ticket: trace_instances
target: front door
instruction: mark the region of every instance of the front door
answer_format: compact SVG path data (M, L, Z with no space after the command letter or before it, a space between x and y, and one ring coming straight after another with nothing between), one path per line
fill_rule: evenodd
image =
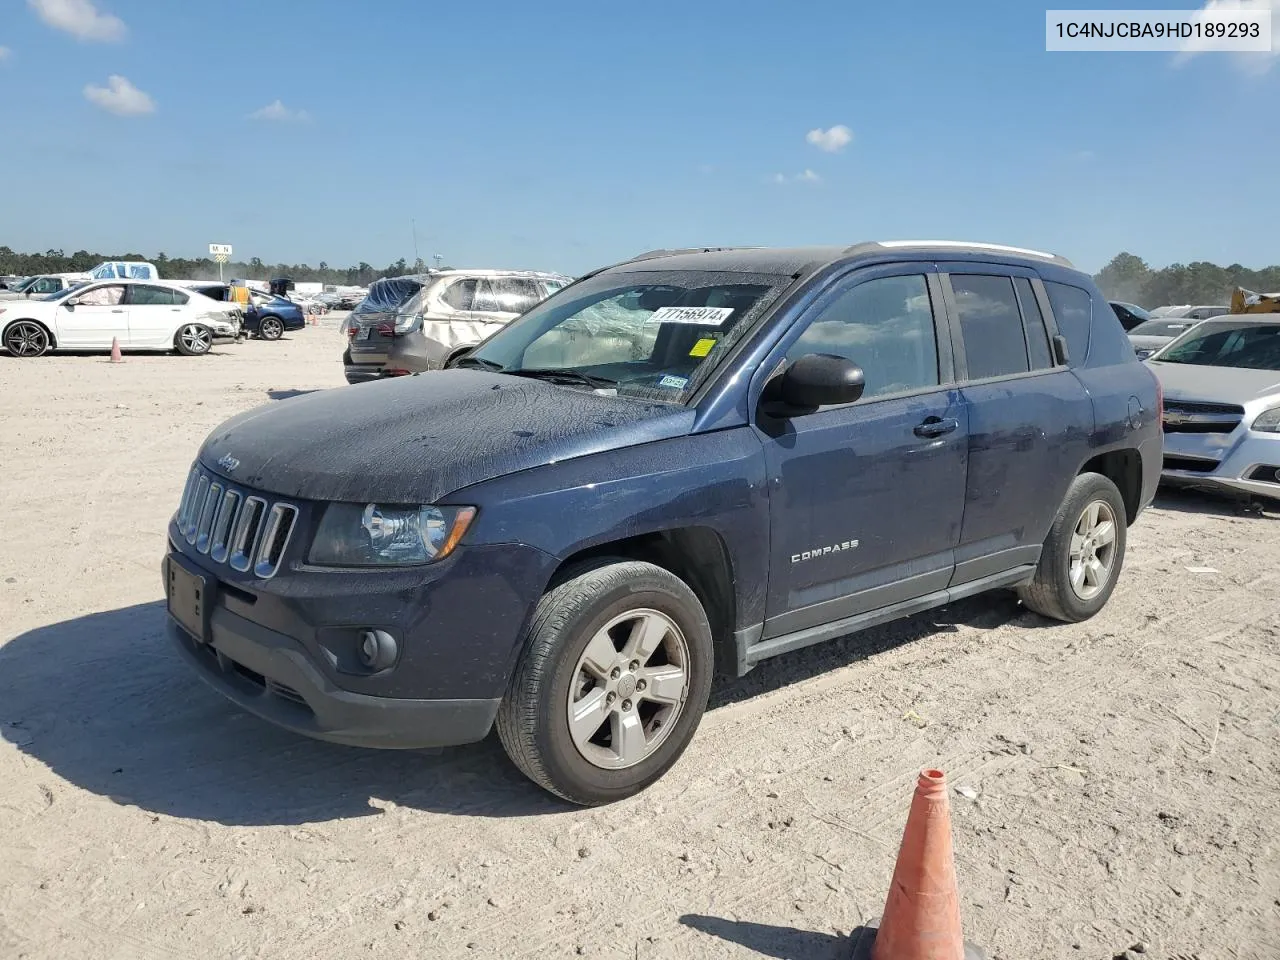
M763 416L758 423L770 478L771 567L764 639L802 630L945 589L951 577L963 516L967 461L967 410L953 381L950 355L938 278L929 264L899 264L856 271L822 295L778 348L788 364L807 354L833 354L849 358L864 368L866 388L860 401L774 422ZM777 353L766 369L778 371Z
M124 284L100 284L76 292L68 299L78 301L74 306L64 303L58 309L56 319L60 347L71 349L101 349L110 347L114 337L122 347L129 345L129 313L124 301Z

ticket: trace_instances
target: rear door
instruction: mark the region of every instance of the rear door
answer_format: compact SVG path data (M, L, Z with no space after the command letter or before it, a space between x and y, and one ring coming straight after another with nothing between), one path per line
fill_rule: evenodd
M487 325L485 336L514 319L534 306L543 298L541 289L537 282L531 279L512 277L488 277L479 279L472 311L472 319L477 323Z
M115 337L122 346L130 345L129 308L124 302L125 285L106 283L89 287L73 293L68 299L78 301L73 307L65 302L58 308L55 320L58 330L59 346L70 349L101 349L110 347Z
M171 345L183 318L185 305L189 299L188 295L170 288L145 284L130 284L127 289L126 301L128 306L131 344L141 347L154 347Z
M833 354L849 358L863 367L867 385L861 400L774 422L762 415L757 424L770 477L771 564L764 639L795 632L945 589L951 578L964 508L967 446L966 408L954 383L939 282L932 264L900 263L855 271L820 296L761 369L772 375L805 354Z
M954 586L1036 562L1044 539L1077 469L1093 423L1090 398L1067 365L1056 363L1051 339L1058 334L1043 287L1032 270L993 264L940 264L958 378L968 411L968 479Z

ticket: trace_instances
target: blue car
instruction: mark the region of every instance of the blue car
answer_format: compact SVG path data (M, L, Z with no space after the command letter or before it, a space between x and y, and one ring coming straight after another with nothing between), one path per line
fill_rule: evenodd
M601 805L639 792L677 762L701 720L716 672L741 675L767 659L991 590L1015 588L1027 608L1056 621L1081 622L1102 610L1121 575L1129 527L1155 495L1162 464L1161 400L1154 372L1137 360L1118 319L1090 277L1052 254L991 244L893 241L842 247L657 251L584 276L510 321L445 370L308 394L241 414L216 428L202 445L168 532L164 573L170 637L195 672L241 708L301 735L361 747L416 748L479 742L495 728L510 758L531 780L570 802Z
M283 297L260 294L255 292L250 294L250 303L246 306L244 314L244 329L251 335L257 335L262 339L272 341L280 339L284 332L301 329L306 326L306 318L300 306Z

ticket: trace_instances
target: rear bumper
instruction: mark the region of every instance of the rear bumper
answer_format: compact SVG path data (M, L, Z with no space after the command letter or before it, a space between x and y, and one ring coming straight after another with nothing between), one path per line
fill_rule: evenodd
M500 701L496 699L417 700L376 697L343 690L330 683L311 663L294 640L222 609L214 617L210 643L199 642L169 617L168 632L181 653L206 683L243 709L292 732L320 740L352 746L393 749L408 749L466 744L483 739L492 727Z

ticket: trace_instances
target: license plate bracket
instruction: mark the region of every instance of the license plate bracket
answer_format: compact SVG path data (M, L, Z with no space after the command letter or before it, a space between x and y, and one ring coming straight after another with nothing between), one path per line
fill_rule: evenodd
M190 568L172 553L167 560L166 591L169 612L180 625L199 641L207 643L210 638L210 619L216 595L216 583L211 577Z

